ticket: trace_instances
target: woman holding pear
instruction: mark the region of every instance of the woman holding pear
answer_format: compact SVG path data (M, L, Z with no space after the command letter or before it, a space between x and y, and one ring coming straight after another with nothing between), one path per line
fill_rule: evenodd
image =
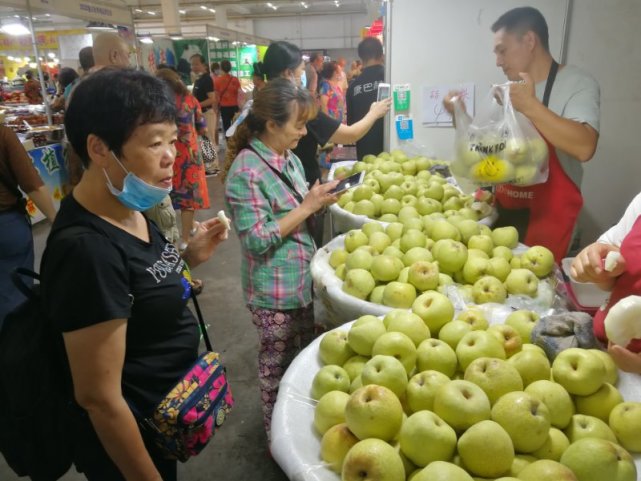
M620 370L641 374L641 341L634 332L635 319L627 319L626 310L630 313L636 310L636 301L628 296L641 295L641 258L639 254L641 245L641 193L635 197L618 223L607 231L594 243L583 249L574 259L571 270L572 277L579 282L592 282L598 284L602 289L611 291L610 300L595 313L593 324L595 334L602 342L608 342L608 351ZM619 345L612 342L614 332L631 331L625 339L632 338L631 342ZM618 301L627 302L628 306L621 304L617 306Z

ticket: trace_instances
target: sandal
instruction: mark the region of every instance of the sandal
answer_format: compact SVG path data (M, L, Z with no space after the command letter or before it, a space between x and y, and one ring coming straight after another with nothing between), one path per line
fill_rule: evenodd
M193 279L191 283L192 290L195 296L199 295L202 292L204 284L202 280L198 279Z

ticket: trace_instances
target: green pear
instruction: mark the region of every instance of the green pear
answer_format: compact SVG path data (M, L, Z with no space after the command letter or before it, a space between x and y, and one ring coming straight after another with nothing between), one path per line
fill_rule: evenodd
M509 435L499 424L490 420L484 420L472 426L465 431L458 440L457 448L463 464L472 474L489 478L499 476L506 473L511 466L514 458L514 448Z

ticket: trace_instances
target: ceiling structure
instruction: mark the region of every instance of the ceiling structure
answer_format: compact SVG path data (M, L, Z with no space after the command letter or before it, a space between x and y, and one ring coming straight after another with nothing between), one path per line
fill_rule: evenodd
M372 0L307 0L303 1L283 0L262 1L252 0L211 0L207 1L197 0L179 0L178 4L182 21L215 22L216 17L215 10L222 7L227 9L227 18L232 19L236 18L249 19L272 17L324 15L330 14L339 15L354 13L366 13L368 4L376 3ZM121 0L131 7L135 22L157 21L162 14L161 0Z
M196 26L214 25L223 26L216 22L216 12L218 8L220 17L229 20L250 20L279 17L307 17L319 15L330 15L369 14L373 19L380 6L382 0L274 0L268 1L246 0L176 0L179 12L180 22L187 34ZM137 32L163 32L163 13L162 4L166 0L104 0L105 5L109 4L130 10ZM87 21L56 15L53 10L49 13L37 12L32 17L36 30L54 30L83 28L87 26ZM5 4L0 0L0 19L18 16L26 21L27 10L16 5L23 4L21 0L5 0ZM99 0L91 0L96 4L104 3Z

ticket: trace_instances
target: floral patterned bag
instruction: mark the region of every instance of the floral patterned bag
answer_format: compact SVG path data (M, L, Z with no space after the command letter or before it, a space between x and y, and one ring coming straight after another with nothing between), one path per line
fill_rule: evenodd
M185 375L168 393L154 410L150 416L138 421L142 429L169 459L176 459L184 462L190 457L198 454L207 444L224 421L234 402L226 374L226 370L221 364L219 354L213 351L196 297L192 293L192 297L197 313L199 322L207 349L205 353L201 354Z

